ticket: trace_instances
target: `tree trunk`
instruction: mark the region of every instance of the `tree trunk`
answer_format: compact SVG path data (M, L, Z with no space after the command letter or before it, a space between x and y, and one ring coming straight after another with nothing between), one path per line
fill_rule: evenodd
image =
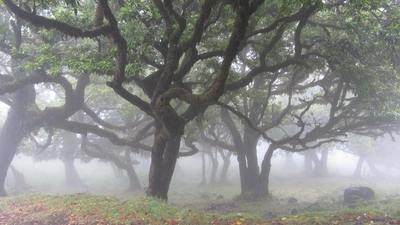
M357 164L356 168L352 176L352 177L357 179L362 178L361 173L362 166L365 159L365 156L360 156L358 161Z
M123 175L123 170L115 165L113 161L110 161L110 164L114 173L115 177L122 177Z
M4 131L0 135L0 197L8 196L7 195L4 185L6 176L7 176L7 172L10 165L17 150L17 148L22 138L17 138L17 136L6 138L3 136L7 136ZM7 130L8 125L7 127L6 123L3 127L3 131Z
M246 124L245 126L243 138L233 121L228 111L222 108L221 111L221 117L224 122L227 126L231 134L233 141L235 147L237 151L237 158L239 165L240 178L241 186L241 194L245 196L249 191L253 191L258 186L259 170L257 155L257 146L260 134L248 126Z
M313 172L313 162L311 154L311 150L309 150L304 152L304 175L309 176L311 176Z
M164 191L163 196L166 196L163 199L167 200L167 196L170 185L170 184L174 171L177 160L180 147L181 137L182 136L178 136L173 138L168 141L165 155L163 161L163 168L164 170L162 182Z
M223 165L221 170L219 179L219 183L227 183L227 175L230 164L231 163L230 160L232 154L233 153L229 151L226 155L225 155L223 150L219 150L220 154L223 160Z
M15 186L14 185L15 190L19 193L24 190L28 188L29 188L30 184L29 186L25 181L23 173L17 170L14 166L10 165L9 169L10 168L13 174L14 178Z
M239 164L239 171L241 187L241 194L245 194L248 190L248 171L246 159L245 155L243 151L238 149L237 155L237 159Z
M258 142L261 136L259 132L252 128L246 123L243 130L243 145L247 162L247 168L248 170L246 176L248 176L247 181L247 185L248 191L252 192L258 188L259 184L260 169L258 163L257 148ZM262 102L257 99L251 99L249 98L244 101L246 105L244 107L244 111L250 120L252 124L259 124L262 119L263 113L259 113L263 110ZM253 88L257 89L262 86L265 82L263 77L259 76L254 79ZM244 49L241 54L247 54L246 52L250 49ZM245 68L243 67L242 73L245 73Z
M76 187L83 186L83 183L77 171L74 163L75 159L73 158L67 157L69 158L65 158L63 162L64 163L65 173L65 185L71 187Z
M128 166L127 170L126 168L128 179L129 177L130 185L127 190L129 191L134 190L140 190L141 188L140 182L138 177L133 167L133 165L129 166Z
M259 184L259 170L257 154L257 145L259 137L259 134L252 129L246 126L244 132L245 132L243 145L240 145L244 148L240 152L238 148L238 157L240 174L241 186L242 187L241 194L245 196L249 193L253 192Z
M317 160L313 162L315 162L315 166L313 174L313 176L318 177L326 177L328 174L328 169L327 165L329 149L323 148L321 151L321 157L319 161L317 156L314 151L314 157L317 157Z
M77 171L74 163L75 159L75 152L77 151L78 147L78 141L77 137L75 133L67 132L63 132L61 138L62 136L62 143L63 143L61 151L62 151L63 161L65 169L65 185L68 186L72 187L83 186L82 180L81 179Z
M134 169L132 160L130 156L130 152L129 150L125 150L126 167L127 176L128 176L130 183L128 190L139 190L142 188L140 184L139 178L138 178L137 174Z
M204 186L206 183L206 166L205 157L205 153L204 150L201 156L202 162L202 179L200 183L199 182L199 186Z
M294 170L296 167L295 163L293 159L293 153L288 151L284 151L286 152L283 154L285 154L284 167L287 170Z
M382 172L377 169L375 165L375 162L368 158L366 158L366 161L371 172L371 173L379 178L381 178L381 179L386 177L386 175Z
M218 166L217 152L215 150L215 156L211 148L211 151L209 155L212 163L211 173L210 184L212 185L216 184L216 178Z
M277 149L274 145L270 145L267 151L264 156L261 166L261 172L259 176L259 183L255 197L256 198L260 199L264 199L268 197L269 195L269 178L271 167L271 162L273 154L273 152Z
M170 136L165 129L158 127L156 132L153 146L152 150L151 163L149 175L149 185L147 189L147 196L155 197L160 198L167 201L168 197L167 195L174 170L177 158L179 151L181 136L177 135L173 137Z
M8 169L15 155L18 146L27 132L26 127L24 127L30 95L30 90L34 86L27 86L20 89L15 92L15 96L11 107L8 112L7 118L1 130L0 137L0 196L7 196L4 185L7 174Z
M130 185L127 190L141 189L140 181L135 171L133 166L133 162L130 156L131 150L125 150L125 155L124 159L120 159L120 158L110 153L103 151L101 147L98 145L88 142L86 136L83 136L81 147L84 153L91 157L103 159L110 160L111 165L116 176L122 176L124 169L127 173L128 179L129 179ZM94 150L90 150L86 145L92 145L93 149L97 149L98 151Z
M257 150L258 141L260 137L260 136L255 130L251 128L246 125L244 131L244 145L246 149L245 153L246 155L248 170L247 177L248 175L248 190L253 190L258 187L259 181L259 177L260 171L258 163Z
M248 168L245 150L245 146L241 135L231 117L227 109L223 108L221 108L221 118L228 128L232 137L235 148L237 152L237 159L239 166L239 170L241 189L241 194L243 194L248 191L249 188L248 183Z
M149 174L149 185L146 191L148 196L166 199L165 192L162 181L164 171L163 170L163 157L166 150L167 141L167 134L159 128L158 128L155 135L152 150L151 158L151 162Z
M321 156L321 161L320 159L321 165L321 169L323 172L323 176L327 176L329 172L328 169L328 163L329 149L322 149Z

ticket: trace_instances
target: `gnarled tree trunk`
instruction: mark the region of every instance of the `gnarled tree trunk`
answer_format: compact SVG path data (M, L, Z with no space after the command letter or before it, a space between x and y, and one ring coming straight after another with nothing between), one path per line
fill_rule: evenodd
M315 166L313 176L318 177L326 177L328 174L328 168L327 166L329 149L325 148L324 147L321 151L321 157L318 161L318 158L317 153L316 155L314 151L314 155L316 158L315 162L314 160Z
M257 150L257 146L260 135L258 132L246 125L245 124L244 135L244 145L246 149L245 152L247 163L247 170L248 170L247 174L248 178L247 180L248 190L252 191L252 190L256 189L259 183L259 175L260 171L258 163Z
M82 180L81 179L76 169L75 164L74 165L75 159L73 158L66 158L63 160L65 171L65 184L66 186L75 187L83 186Z
M264 156L261 166L261 172L259 176L259 183L254 197L260 199L264 199L268 197L269 195L269 178L271 167L271 162L273 154L273 152L277 149L274 145L270 145L267 151Z
M226 155L223 150L219 150L221 156L223 160L223 165L221 170L219 179L219 183L227 183L227 175L229 167L231 162L230 163L230 158L232 154L232 153L230 150Z
M168 196L167 196L171 180L173 174L179 151L181 136L177 135L171 138L164 129L159 126L155 129L157 129L152 150L150 171L149 174L149 185L147 188L146 192L148 196L160 198L168 201Z
M240 134L228 112L226 109L221 109L221 117L224 122L227 126L231 134L233 141L235 147L237 151L237 159L239 164L239 168L241 188L241 194L244 195L255 190L258 186L258 182L259 170L257 156L257 145L260 134L254 130L247 126L245 126L244 134L242 140L242 135Z
M18 146L27 132L27 128L23 125L25 125L27 110L30 101L29 100L32 94L32 90L33 86L25 86L15 92L14 99L10 109L9 109L7 118L1 130L0 137L0 196L6 196L7 194L4 187L5 181L7 174L8 169L14 157L17 150Z

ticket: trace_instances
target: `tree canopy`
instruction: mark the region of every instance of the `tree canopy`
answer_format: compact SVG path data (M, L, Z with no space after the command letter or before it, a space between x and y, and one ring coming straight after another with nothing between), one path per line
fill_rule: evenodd
M292 0L211 0L197 1L193 0L83 1L21 1L3 0L0 50L3 57L5 74L1 77L0 94L16 93L5 101L10 105L10 113L0 135L0 155L8 155L0 160L0 181L4 179L18 145L25 136L38 129L61 129L81 134L86 137L92 134L106 138L114 144L151 151L152 157L147 195L166 199L177 157L197 153L194 136L186 138L185 143L191 150L180 153L182 137L186 137L185 127L196 118L207 118L206 114L217 115L225 125L231 137L222 142L216 138L203 138L223 148L237 151L243 179L248 171L258 176L259 170L255 156L256 146L260 138L271 144L268 155L278 148L295 152L317 147L327 142L338 141L349 132L370 136L397 131L396 125L399 113L399 87L397 41L400 30L397 24L399 7L396 1ZM33 86L40 83L62 89L62 105L38 107L35 95L39 90ZM110 100L112 110L103 110L89 99L99 97L107 101L108 96L105 85L88 95L88 88L103 82L125 102ZM256 178L248 188L242 187L242 191L257 187L265 191L267 183ZM268 176L268 159L263 166L260 176ZM2 144L10 134L16 139L7 146ZM86 119L76 119L72 116L81 110ZM119 112L121 116L117 122L112 120L110 114ZM128 128L133 132L123 133ZM0 194L5 195L4 186Z

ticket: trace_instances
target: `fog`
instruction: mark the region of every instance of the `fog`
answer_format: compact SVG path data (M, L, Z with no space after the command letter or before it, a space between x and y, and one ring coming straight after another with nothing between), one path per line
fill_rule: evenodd
M304 156L300 153L294 153L290 165L285 157L284 151L277 151L273 156L270 178L270 188L272 193L285 196L285 188L295 185L304 183L312 189L314 185L328 185L333 190L338 189L342 190L349 186L363 184L381 189L387 193L397 192L400 188L400 172L399 167L390 163L384 163L380 160L376 161L376 167L386 176L380 178L373 174L365 162L361 169L361 179L353 179L352 175L356 167L359 157L336 148L329 150L327 165L328 169L328 175L323 177L308 176L304 174ZM142 197L146 195L144 190L126 193L126 189L129 185L129 181L126 175L116 176L110 163L92 159L88 164L75 159L75 166L85 187L65 187L65 180L64 163L59 160L52 160L36 162L30 157L18 153L12 164L16 169L23 173L26 183L32 185L31 189L25 192L32 193L59 194L82 192L100 194L113 195L126 198ZM175 189L185 189L189 191L195 188L208 191L216 186L198 187L202 174L201 152L193 156L179 158L171 184L170 190L173 195ZM234 188L231 193L232 197L240 194L240 185L238 164L235 156L232 156L227 178L230 187ZM139 160L139 164L134 166L135 170L139 177L142 187L146 187L148 183L148 174L150 163L150 158L141 158L136 154L132 154L134 160ZM9 170L5 186L11 195L20 194L15 192L14 185L14 178L11 170ZM267 147L264 143L258 146L258 156L260 166ZM206 156L206 176L209 181L211 169L211 160ZM223 163L220 157L217 175L217 179ZM286 195L293 195L292 191ZM321 153L316 153L320 157ZM387 185L389 181L392 185Z

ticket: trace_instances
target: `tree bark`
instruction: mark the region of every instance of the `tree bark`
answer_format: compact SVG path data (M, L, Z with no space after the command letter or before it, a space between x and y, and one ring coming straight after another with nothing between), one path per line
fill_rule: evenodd
M7 196L7 192L6 194L4 183L5 185L5 179L7 175L8 168L10 165L12 161L17 150L17 148L22 138L16 138L16 137L8 139L5 141L3 136L7 136L2 134L0 136L0 167L0 197L2 197ZM9 126L4 125L2 130L8 130L7 127Z
M203 151L201 155L202 163L202 177L201 181L198 186L202 186L206 185L206 167L205 156L205 152Z
M241 194L245 194L248 190L249 189L248 180L248 171L246 159L245 155L243 151L238 149L237 154L237 158L239 165L239 171L241 187Z
M29 186L25 181L23 173L19 171L12 165L11 164L9 168L10 168L12 172L14 177L15 185L14 187L15 189L18 193L23 190L27 188L29 188Z
M358 161L357 164L357 165L354 172L353 173L352 177L358 179L362 178L361 173L362 166L364 162L365 158L365 156L360 156Z
M214 155L214 151L213 153L211 148L210 150L211 150L209 154L211 161L212 165L211 172L211 176L209 184L213 185L216 184L216 180L218 165L219 165L217 157L217 153L216 150Z
M285 151L285 155L284 168L288 170L294 170L296 167L295 163L293 159L293 152Z
M75 154L78 148L78 141L77 137L75 133L65 132L63 133L62 134L62 147L61 149L65 171L65 185L70 187L83 186L83 184L81 178L80 178L75 166L74 161L75 163Z
M270 145L267 151L264 156L261 166L261 172L259 176L259 182L257 190L255 197L259 199L264 199L268 197L269 195L269 178L271 167L271 162L273 154L273 152L277 149L274 145Z
M134 190L138 190L142 189L141 185L140 184L139 178L137 174L134 169L132 160L130 156L130 152L129 150L125 150L126 168L128 179L129 177L130 185L127 191Z
M255 136L250 127L249 129L245 129L246 134L245 135L245 143L240 140L234 141L235 145L237 149L237 158L239 165L240 176L241 188L241 194L245 194L249 191L253 191L258 185L259 169L258 165L257 152L257 145L259 136L257 133ZM240 137L235 137L238 138Z
M249 189L248 180L248 169L244 141L243 143L242 137L236 126L233 121L227 109L223 108L221 108L221 118L228 128L231 134L235 148L237 152L237 159L239 166L239 170L241 189L241 194L244 194Z
M312 150L308 150L304 152L304 175L309 176L311 176L313 172L313 162L311 154L313 153L309 152Z
M70 187L74 187L83 186L83 183L77 171L74 163L75 159L73 158L67 158L62 162L64 163L65 173L65 185Z
M323 148L322 147L321 153L321 157L318 161L318 157L315 153L313 154L317 157L317 161L313 161L315 162L315 166L313 174L313 176L318 177L326 177L328 174L328 169L327 165L329 149Z
M244 134L244 145L246 149L245 153L247 161L248 173L247 171L248 181L247 179L248 185L248 190L253 190L258 186L259 182L260 169L259 169L257 153L257 146L260 135L253 129L245 125Z
M253 191L258 185L259 169L258 165L257 152L257 146L258 140L260 136L256 131L246 125L245 126L243 138L234 123L228 111L222 108L221 111L221 117L224 122L227 126L231 134L233 141L235 147L237 151L237 159L239 164L239 168L241 187L241 194L245 196L248 191Z
M223 160L223 165L221 170L219 179L219 183L227 183L227 175L230 164L231 163L230 160L232 153L230 150L225 156L225 154L223 150L219 150L221 156Z
M165 199L167 198L164 193L167 191L164 189L162 180L164 172L163 169L163 158L167 143L167 139L166 134L162 131L160 127L159 127L155 136L153 145L152 149L151 160L151 164L149 174L149 185L146 191L148 196L150 196Z
M140 190L141 188L140 182L138 177L133 167L134 166L128 166L127 170L127 175L129 179L130 183L130 185L127 190L129 191L134 190Z
M29 100L31 92L33 86L25 86L15 92L15 96L12 104L10 109L9 109L7 118L1 130L0 137L0 196L7 196L4 185L7 174L8 169L14 157L17 150L18 146L27 132L27 128L25 127L26 121L27 108L29 104Z
M171 137L170 136L165 129L159 126L155 129L157 129L152 150L151 163L149 175L149 185L146 192L148 196L160 198L167 201L168 199L167 195L177 159L177 155L178 156L181 138L181 135L178 135Z

